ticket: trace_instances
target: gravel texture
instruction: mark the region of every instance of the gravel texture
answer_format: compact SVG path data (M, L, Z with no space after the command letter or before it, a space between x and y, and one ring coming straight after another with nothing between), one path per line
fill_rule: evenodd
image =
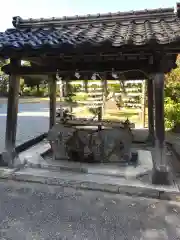
M0 188L1 195L0 204L0 240L15 240L38 240L45 239L49 240L58 239L77 239L96 240L94 239L111 240L119 239L122 240L141 240L180 239L180 203L170 202L134 197L134 198L121 195L110 194L106 194L98 192L88 191L79 191L68 188L38 184L19 183L12 181L4 182L0 181Z

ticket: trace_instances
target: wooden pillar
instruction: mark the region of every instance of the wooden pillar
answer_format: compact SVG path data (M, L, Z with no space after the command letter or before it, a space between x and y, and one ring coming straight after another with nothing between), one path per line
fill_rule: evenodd
M64 79L63 82L63 93L64 97L67 97L70 92L70 86L69 81L70 83L69 79Z
M146 114L145 110L146 112L146 82L147 81L143 80L142 85L142 104L141 102L142 109L142 119L141 117L142 121L142 125L144 129L145 127L145 123L146 119L145 118Z
M68 76L65 81L65 89L66 95L64 96L68 97L68 95L71 99L71 96L70 96L72 92L72 89L71 80ZM73 109L71 101L69 103L69 110L71 117L72 115Z
M169 171L166 160L165 141L165 134L164 113L164 77L163 68L165 63L162 59L162 62L160 62L160 66L159 71L155 75L153 83L154 83L154 94L155 114L155 138L156 136L155 143L155 160L154 158L155 163L152 181L155 184L164 184L168 185L171 184L170 174Z
M103 76L103 80L102 78L101 81L103 91L102 95L103 93L102 98L103 103L102 106L102 118L103 118L105 114L106 106L107 92L107 83L106 74L104 74Z
M101 122L102 120L102 107L98 107L98 121ZM98 128L99 131L102 130L102 125L100 124L99 123Z
M164 115L164 74L162 73L158 73L155 75L154 82L154 91L155 115L155 124L156 142L156 146L161 152L164 147L165 138L165 134ZM160 165L164 165L166 164L164 160L162 154L160 160Z
M60 102L62 102L63 96L64 98L63 87L63 82L60 78L59 82L59 86L60 96Z
M56 123L56 78L54 76L50 76L48 77L49 85L49 96L50 100L49 102L50 114L49 125L49 129L51 129Z
M88 92L88 77L85 77L84 81L83 79L84 90L87 94Z
M9 76L9 89L8 96L7 111L6 126L5 145L5 151L8 155L5 156L6 159L4 159L7 163L9 165L14 165L15 151L16 138L17 126L18 108L19 92L20 76L18 76L13 74ZM14 67L19 67L21 62L20 60L15 59L11 59L11 63L13 66Z
M63 116L63 108L62 103L64 95L64 84L62 80L62 79L59 80L59 84L60 98L60 103L59 107L60 111L60 120ZM57 88L57 85L56 86Z
M108 91L108 85L106 75L104 77L104 83L103 88L104 86L104 91L105 99L107 99Z
M66 95L66 83L63 79L62 81L62 97L64 98Z
M154 130L154 101L153 84L153 77L150 77L147 81L147 87L148 103L148 125L149 133L147 141L151 142L154 146L155 141Z

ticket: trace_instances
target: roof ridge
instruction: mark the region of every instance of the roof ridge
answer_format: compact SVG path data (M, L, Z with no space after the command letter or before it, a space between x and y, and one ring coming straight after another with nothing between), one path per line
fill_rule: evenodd
M27 19L24 19L19 16L17 16L13 17L13 19L12 23L15 28L40 27L42 24L43 26L57 24L62 25L77 24L88 23L106 21L127 20L132 19L130 20L142 19L140 18L147 19L145 18L150 19L158 17L168 17L175 16L174 9L175 8L160 8L156 9L149 9L133 11L104 13L82 15L70 16L66 16L58 18L54 17L50 18L43 18L35 19L31 18Z

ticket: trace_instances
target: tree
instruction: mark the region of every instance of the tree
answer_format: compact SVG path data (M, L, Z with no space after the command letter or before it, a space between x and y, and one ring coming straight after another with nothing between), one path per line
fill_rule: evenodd
M40 91L40 84L42 83L42 79L38 78L25 77L24 79L24 83L26 86L31 88L32 89L34 87L36 87L37 91L37 95L39 95ZM25 66L31 66L31 63L28 61L23 61L22 65Z
M168 73L165 78L165 123L167 128L171 128L175 131L179 131L180 129L180 56L178 56L177 61L177 68Z
M0 63L0 90L1 96L3 96L7 95L8 90L8 86L9 80L8 75L7 75L3 72L1 71L2 65L3 67L6 63L7 65L7 60L1 60Z
M40 91L40 84L42 83L42 79L38 78L24 77L24 82L26 85L26 86L31 88L32 89L34 87L38 88L37 89L37 93L41 92Z
M173 101L178 103L180 100L180 64L178 64L178 67L170 72L170 73L167 74L165 80L165 96L171 98Z

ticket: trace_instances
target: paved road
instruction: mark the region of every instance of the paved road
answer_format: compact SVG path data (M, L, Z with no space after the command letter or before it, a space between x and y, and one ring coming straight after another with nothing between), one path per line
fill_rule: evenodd
M102 193L89 191L78 191L71 189L37 184L19 183L9 181L7 182L0 182L0 190L1 194L0 203L0 240L15 240L53 240L57 239L98 240L153 240L180 239L180 204L170 203L161 201L116 195Z
M19 104L18 124L17 131L17 140L16 138L17 145L26 141L30 139L34 136L37 136L47 131L48 129L49 124L48 111L48 102L44 102L42 103L27 103ZM7 105L5 104L0 104L0 152L3 151L4 147L4 139L5 133L6 119Z

